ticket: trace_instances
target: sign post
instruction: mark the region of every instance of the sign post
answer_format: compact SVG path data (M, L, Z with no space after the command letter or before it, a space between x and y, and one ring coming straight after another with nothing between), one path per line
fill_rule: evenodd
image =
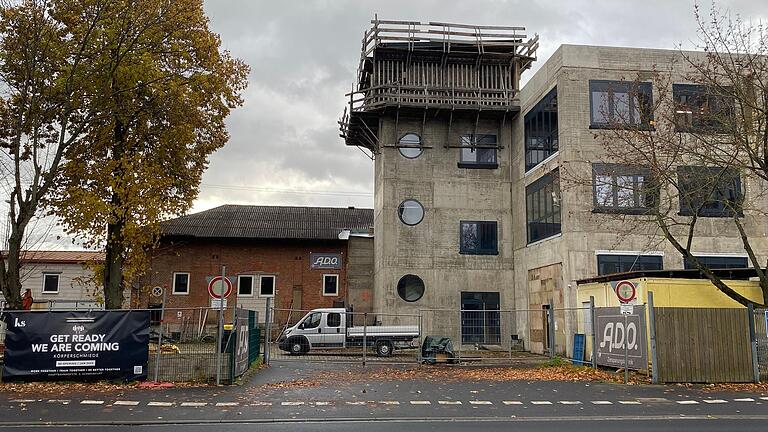
M213 278L209 284L208 287L209 294L214 298L219 298L219 303L218 336L217 340L218 344L217 351L217 367L216 384L221 385L222 350L223 328L223 320L224 302L226 298L230 293L232 288L229 280L225 277L226 271L226 266L222 265L221 272L221 276ZM215 292L217 282L220 286L220 292Z
M624 383L627 384L629 379L629 350L626 331L628 327L628 316L633 314L633 306L636 301L636 295L637 293L635 285L630 281L622 280L617 283L615 287L615 292L620 303L620 311L624 318L624 339L623 343L624 347Z
M163 328L164 312L166 301L166 296L167 290L165 287L154 287L153 290L153 294L155 294L155 289L158 288L162 291L162 295L163 299L161 304L161 308L160 325L159 332L158 343L156 347L156 358L154 376L154 381L158 382L160 364L161 360L161 353L163 333Z

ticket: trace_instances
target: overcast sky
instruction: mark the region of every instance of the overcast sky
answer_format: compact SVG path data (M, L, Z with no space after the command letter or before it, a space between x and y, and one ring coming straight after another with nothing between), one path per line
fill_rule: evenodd
M376 13L380 19L394 19L526 26L528 34L539 33L541 45L533 70L526 72L525 80L563 43L663 48L693 47L697 38L692 2L687 0L639 1L471 0L459 1L437 0L316 0L207 0L205 4L213 30L221 34L224 47L252 66L244 106L233 112L228 121L231 141L212 157L193 211L203 210L227 203L275 205L373 206L373 163L355 148L345 146L338 134L337 122L345 106L344 94L351 89L360 53L361 38ZM734 0L717 4L754 21L768 16L768 2L761 0ZM708 12L711 4L702 2L703 12Z

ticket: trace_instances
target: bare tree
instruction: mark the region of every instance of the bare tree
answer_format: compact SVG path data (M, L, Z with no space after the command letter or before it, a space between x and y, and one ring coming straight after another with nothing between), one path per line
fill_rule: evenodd
M593 187L596 208L619 209L609 217L620 220L628 232L659 236L681 254L691 267L696 268L721 291L743 305L755 303L730 287L725 280L692 253L695 241L716 216L719 228L734 234L740 239L759 280L763 295L762 305L768 304L768 274L756 248L757 242L765 240L768 181L768 37L761 25L751 25L714 7L706 18L697 7L695 12L700 38L699 52L678 51L677 63L664 70L655 70L650 79L646 71L643 76L627 77L621 88L606 88L601 114L608 127L593 134L604 150L606 164L593 166L592 170L566 169L570 182Z

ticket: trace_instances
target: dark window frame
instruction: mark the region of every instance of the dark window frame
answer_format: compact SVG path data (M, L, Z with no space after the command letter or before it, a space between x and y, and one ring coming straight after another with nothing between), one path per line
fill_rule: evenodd
M607 253L605 254L597 254L597 274L600 276L608 274L625 273L630 271L653 270L663 270L663 256L659 255L649 255L615 254ZM602 268L607 265L614 265L621 268L615 272L603 272ZM614 259L615 262L606 262ZM628 266L628 268L623 268Z
M653 115L652 111L653 101L652 82L640 82L605 80L589 80L589 95L590 129L625 129L636 128L646 130L653 130ZM599 123L595 118L595 95L599 92L608 94L608 104L607 121ZM616 117L616 94L625 94L628 101L627 108L630 118L630 122L620 122ZM637 96L637 101L640 107L635 107L635 100L633 96ZM639 115L640 119L634 119L635 114Z
M562 210L558 170L554 170L525 187L526 203L526 219L527 245L562 233Z
M397 148L400 155L407 159L415 159L421 156L424 150L422 137L418 134L414 132L406 132L399 138ZM418 154L414 156L409 156L403 153L404 148L406 150L419 150ZM402 142L409 136L412 135L416 137L418 142L417 143L409 142Z
M409 303L413 303L419 301L424 295L426 291L426 286L423 280L420 276L412 274L404 274L398 281L396 288L397 293L399 298L404 301ZM419 295L417 298L410 300L406 298L407 291L405 293L406 285L409 280L419 285L420 291Z
M739 172L733 168L708 167L704 166L677 166L679 201L680 210L678 214L682 216L694 216L694 210L689 203L697 197L689 199L685 196L709 191L708 197L696 212L698 217L743 217L743 209L741 204L744 200L744 193L743 186ZM702 185L701 181L696 179L686 180L686 178L701 175L693 171L709 171L708 175L714 178L722 175L727 182L726 187L722 189L720 184L717 191L720 195L714 199L708 199L712 191L708 186L705 190L697 190L694 185L693 191L685 192L690 184ZM733 202L732 206L725 205L726 201ZM733 197L727 197L733 192Z
M341 313L335 312L329 312L326 316L326 326L330 328L342 327L341 326Z
M498 151L499 147L498 140L498 134L470 134L461 135L459 141L461 147L459 149L459 161L457 165L459 168L472 169L498 169ZM464 151L469 149L472 152L477 153L474 161L464 159ZM481 161L481 153L484 155L488 154L492 155L491 161ZM495 146L493 147L475 147L477 146ZM484 156L482 159L486 159Z
M592 180L593 212L598 213L636 214L640 215L649 213L658 203L659 190L654 184L650 170L642 166L600 163L592 163ZM631 177L632 183L633 206L620 205L620 195L621 187L618 180L619 177ZM600 202L598 191L599 186L598 177L611 177L611 193L612 205L606 205ZM642 176L643 182L639 181ZM609 184L603 182L599 184Z
M497 221L461 220L459 227L459 253L466 255L498 255L498 225ZM472 224L476 225L477 237L477 245L473 248L466 245L464 234L464 226Z
M398 206L397 210L399 219L404 225L409 226L415 226L421 223L424 219L426 215L426 210L424 206L420 201L413 198L407 198L402 201ZM411 223L406 222L403 218L403 213L402 208L404 204L409 201L415 202L421 210L421 216L417 222Z
M685 133L720 134L728 132L728 123L723 123L724 117L707 117L713 112L713 116L724 116L733 117L735 113L735 106L733 98L722 94L718 94L717 89L711 86L700 84L673 84L673 100L675 112L674 117L675 131Z
M706 268L714 269L750 268L749 267L750 262L748 256L743 256L739 257L735 256L700 255L694 255L694 257L703 263ZM693 262L684 258L684 269L697 269ZM725 263L722 267L712 263L722 261ZM739 264L744 263L744 266Z
M559 151L558 115L557 98L557 87L555 87L536 104L524 117L525 143L525 172L528 172ZM535 139L536 146L533 145Z

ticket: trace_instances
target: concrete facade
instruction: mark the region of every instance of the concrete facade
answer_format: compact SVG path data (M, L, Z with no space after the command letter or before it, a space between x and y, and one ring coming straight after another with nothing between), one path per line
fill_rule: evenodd
M671 70L673 83L686 83L685 70L680 67L679 52L666 50L563 45L546 62L524 87L521 93L522 113L515 123L513 139L512 190L513 239L515 254L515 303L517 309L535 308L551 300L556 307L581 307L576 297L576 281L598 275L596 254L649 254L662 256L664 269L683 268L683 258L661 235L645 234L633 227L630 233L622 221L611 215L593 212L593 193L591 185L572 182L561 188L560 198L562 233L532 244L527 244L525 188L542 176L557 169L568 172L560 177L590 177L591 163L605 161L603 146L594 137L594 130L590 130L590 105L589 80L634 80L639 78L650 82L654 70ZM525 155L523 117L540 99L556 86L558 99L559 152L527 173L524 165ZM724 254L746 256L738 231L728 218L700 218L693 247L695 254L710 255ZM767 220L763 213L745 211L744 221L752 246L763 262L768 254ZM573 322L577 319L577 312L557 314L556 346L561 349L570 349ZM530 273L555 265L561 269L559 279L542 296L541 283ZM746 182L746 196L748 201L751 190L765 186ZM768 209L768 205L762 197L759 202L750 203L757 208ZM658 95L659 90L654 82L653 94ZM529 333L521 328L523 334Z
M526 187L551 173L565 173L560 178L579 176L591 179L592 163L606 162L604 151L590 127L590 80L652 80L654 70L672 70L673 83L685 83L685 70L680 70L678 52L665 50L563 45L545 62L519 93L521 112L503 121L480 116L476 132L498 134L497 169L470 169L457 167L461 149L446 146L459 144L460 135L474 132L476 119L436 116L381 115L378 119L378 149L375 160L375 214L374 311L380 314L409 314L431 309L458 311L461 306L461 292L499 292L501 310L515 311L501 316L513 323L502 323L502 341L511 333L522 339L526 349L543 353L552 330L557 354L569 353L578 321L583 318L575 281L598 275L597 255L660 255L664 269L683 268L683 257L651 227L628 230L625 223L609 215L593 212L592 184L561 184L559 198L561 232L529 244L527 230ZM555 87L557 91L559 151L526 173L524 115ZM694 254L709 255L747 256L733 222L713 217L700 219L693 246ZM464 255L459 250L459 223L463 220L497 221L498 225L498 255ZM757 212L745 211L744 222L753 247L763 262L768 256L767 218ZM416 302L406 302L397 293L398 280L406 274L418 275L425 283L425 294ZM398 219L398 206L405 199L417 199L425 209L424 221L412 227ZM422 138L422 155L406 159L395 145L405 133L415 133ZM556 310L553 329L548 328L544 310L551 304ZM747 201L751 193L766 186L745 180ZM768 208L764 198L750 204L759 209ZM458 312L446 319L458 327Z

